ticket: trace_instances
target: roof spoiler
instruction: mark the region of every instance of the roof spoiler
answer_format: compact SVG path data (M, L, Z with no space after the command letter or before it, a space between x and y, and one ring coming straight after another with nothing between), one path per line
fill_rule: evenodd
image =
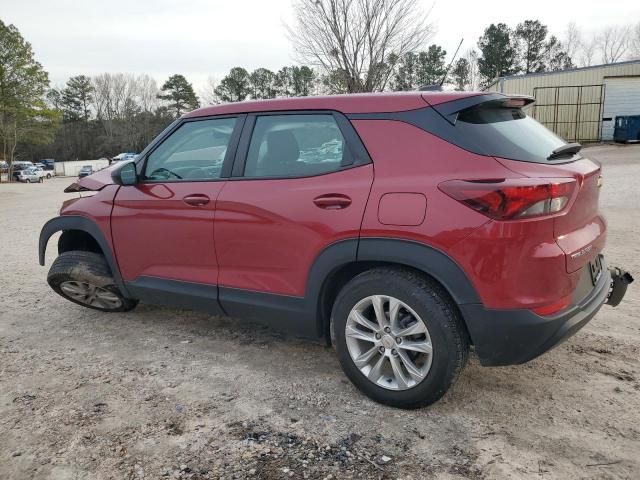
M522 108L535 102L534 97L523 95L507 95L496 93L489 94L480 94L467 97L457 100L451 101L436 105L432 105L433 109L452 125L455 125L459 113L464 110L477 106L481 104L490 102L501 103L506 108ZM423 99L428 103L428 99L423 94Z

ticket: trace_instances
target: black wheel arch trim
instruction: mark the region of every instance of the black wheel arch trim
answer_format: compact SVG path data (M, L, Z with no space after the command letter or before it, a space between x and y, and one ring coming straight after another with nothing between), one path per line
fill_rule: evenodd
M48 242L51 236L55 233L60 231L75 230L84 231L93 237L99 245L110 268L116 284L122 293L126 298L130 298L129 293L122 279L115 257L109 244L106 240L102 231L94 221L86 217L77 215L63 215L52 219L45 223L41 230L39 238L39 265L45 266L45 255Z
M360 239L357 256L357 261L381 261L406 265L421 271L431 276L441 284L449 293L457 304L475 303L481 303L478 294L464 271L455 260L445 253L435 247L415 241L390 238L371 238L365 237Z
M322 300L325 286L334 273L349 264L363 262L376 262L400 265L416 269L432 277L441 284L457 304L481 303L478 294L462 268L449 256L438 249L423 243L403 239L371 237L363 237L359 239L348 239L335 242L324 249L316 258L309 272L305 294L306 308L316 312L316 329L318 336L325 336L327 312L322 312Z

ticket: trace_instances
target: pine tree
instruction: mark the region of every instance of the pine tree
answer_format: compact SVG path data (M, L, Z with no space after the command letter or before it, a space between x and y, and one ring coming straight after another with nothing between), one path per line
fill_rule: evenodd
M446 51L437 45L430 45L427 50L428 51L419 52L417 60L416 73L417 87L424 85L432 85L440 82L446 71L445 59Z
M434 44L429 46L426 51L414 52L410 52L402 56L399 61L392 83L392 89L399 91L413 90L425 85L432 85L440 82L446 71L445 59L446 51L439 46Z
M478 59L478 69L481 77L483 86L488 86L498 77L518 73L517 54L516 43L511 29L504 23L491 24L485 31L478 41L478 45L481 55Z
M264 68L258 68L251 73L248 78L249 86L251 93L251 97L255 99L266 99L275 98L277 92L275 86L276 75L271 70Z
M86 123L89 119L90 115L90 106L93 99L93 95L94 89L90 79L86 76L80 74L79 76L71 77L67 82L65 89L61 92L62 98L61 98L65 119L72 120L82 120Z
M215 93L222 102L235 102L244 100L250 95L251 91L250 76L246 69L239 67L233 67L230 71L221 81L219 85L215 89Z
M527 20L517 25L515 32L515 36L519 44L520 54L523 73L532 73L544 71L546 66L545 61L546 39L548 31L547 27L537 20Z
M471 70L471 66L469 62L466 58L459 58L455 63L451 73L452 79L456 86L456 90L461 91L465 90L470 83Z
M199 107L199 102L191 84L186 79L183 75L175 74L170 77L161 88L162 93L157 95L158 98L170 102L167 106L168 110L177 118L187 111L192 110Z

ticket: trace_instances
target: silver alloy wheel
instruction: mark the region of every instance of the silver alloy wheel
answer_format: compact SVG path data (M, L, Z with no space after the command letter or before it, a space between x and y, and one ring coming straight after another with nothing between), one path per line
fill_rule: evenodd
M363 299L354 306L349 314L345 328L346 343L350 356L361 373L377 386L392 390L406 390L414 387L426 378L432 364L433 352L430 335L424 322L409 306L395 297L380 295L374 295Z
M65 295L77 302L99 308L111 310L122 307L122 301L117 295L110 291L100 287L92 285L88 283L79 281L65 281L60 284L60 288Z

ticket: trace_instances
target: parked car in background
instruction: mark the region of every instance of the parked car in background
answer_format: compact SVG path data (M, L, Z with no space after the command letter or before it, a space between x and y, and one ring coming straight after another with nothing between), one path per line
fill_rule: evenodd
M25 183L43 183L45 175L43 170L34 168L29 169L25 169L20 171L17 177L17 181Z
M94 173L93 166L89 165L84 165L80 170L78 176L78 178L82 178L90 175Z
M0 172L4 173L8 171L8 163L5 161L0 161Z
M42 168L43 167L38 165L40 164L35 164L35 166L26 170L30 170L32 169L37 171L39 175L43 177L43 178L50 179L55 174L51 171L49 171Z
M39 163L42 163L44 169L47 170L54 170L55 166L55 160L53 159L44 159Z
M59 216L49 221L41 231L39 258L44 265L46 243L55 232L63 231L47 280L55 292L77 304L107 312L131 311L139 301L189 307L214 313L270 321L290 331L322 337L335 346L343 372L362 391L376 401L396 407L415 408L436 402L458 378L473 344L480 363L486 367L526 363L562 342L589 322L605 303L615 307L621 302L632 277L622 269L608 265L603 253L607 227L598 205L602 172L599 164L580 154L580 144L565 142L525 113L534 98L493 93L408 92L400 94L347 95L243 102L203 108L184 115L154 141L135 162L123 162L67 187L66 192L95 191L95 195L64 203Z
M18 177L23 170L31 169L35 168L34 163L27 161L14 161L11 166L12 172L12 177L14 181L19 181Z
M134 160L137 158L137 154L129 152L130 153L121 153L113 157L112 158L112 162L116 162Z

